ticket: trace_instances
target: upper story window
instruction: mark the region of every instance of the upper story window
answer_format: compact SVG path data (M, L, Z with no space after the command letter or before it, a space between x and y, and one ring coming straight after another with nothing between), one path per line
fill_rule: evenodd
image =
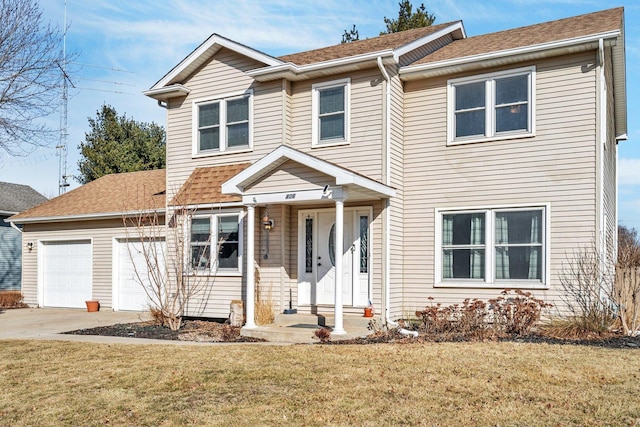
M191 219L190 226L190 270L195 271L227 273L237 273L241 271L242 250L241 245L241 222L239 214L215 214L213 215L199 215Z
M451 144L510 138L534 135L534 103L535 71L534 66L521 69L451 80L448 83L448 103L449 107L448 118L448 142Z
M464 211L445 211L438 214L440 240L437 248L440 285L445 286L539 287L544 284L546 275L546 208L542 207L484 209Z
M214 100L195 101L193 106L194 114L194 133L193 137L194 145L193 154L211 154L244 149L250 149L252 145L252 93L248 92L238 96L232 96Z
M312 146L322 146L349 143L350 97L350 79L343 79L334 81L320 83L312 85L313 118L312 133Z

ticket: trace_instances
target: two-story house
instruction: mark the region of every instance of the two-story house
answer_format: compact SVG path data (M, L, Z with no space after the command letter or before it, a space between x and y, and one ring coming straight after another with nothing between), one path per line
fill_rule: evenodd
M230 300L241 299L246 303L246 328L253 328L256 286L271 298L279 311L291 305L303 313L335 314L334 334L344 333L343 316L360 314L369 303L391 321L426 306L429 297L446 304L459 303L466 298L492 298L505 288L530 290L541 299L562 306L562 288L558 276L568 255L576 248L594 243L612 260L615 254L616 218L616 143L626 138L625 54L623 8L619 8L491 34L468 37L461 22L446 23L275 58L215 33L145 92L167 111L167 213L181 203L193 209L184 227L186 261L191 274L203 276L210 284L190 305L191 316L227 317ZM113 272L110 281L101 282L93 275L92 293L100 295L104 306L119 307L111 301L118 286ZM40 301L47 277L32 273L27 302ZM28 229L43 219L35 210L11 218ZM95 244L92 256L115 259L111 252L99 253ZM46 245L47 233L31 237ZM38 272L37 261L23 264ZM90 226L76 238L89 238Z

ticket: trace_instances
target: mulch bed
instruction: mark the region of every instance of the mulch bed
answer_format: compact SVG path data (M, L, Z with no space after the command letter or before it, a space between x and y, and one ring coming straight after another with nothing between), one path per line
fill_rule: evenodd
M190 341L203 342L260 342L265 340L241 336L239 327L234 327L230 325L212 321L194 320L184 320L181 328L177 331L173 331L167 327L161 326L154 322L143 322L119 324L107 326L86 329L82 329L66 332L64 334L81 335L91 335L125 337L153 339Z
M184 320L183 325L179 331L173 331L166 327L160 326L152 322L143 322L122 324L71 331L65 334L82 335L96 335L171 340L193 341L200 342L261 342L265 340L240 336L240 328L214 321L194 320ZM604 337L594 337L587 339L562 339L536 334L502 338L498 341L529 343L542 343L556 345L577 345L607 348L632 349L640 349L640 337L630 337L612 333ZM462 337L420 336L416 338L402 336L396 332L373 332L370 336L343 340L329 340L322 343L335 345L354 344L358 345L382 343L390 343L405 344L431 342L465 342L469 340Z

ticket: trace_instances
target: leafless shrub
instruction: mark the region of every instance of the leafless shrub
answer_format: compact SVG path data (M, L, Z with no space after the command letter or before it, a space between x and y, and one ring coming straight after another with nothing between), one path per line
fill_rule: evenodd
M264 325L273 323L275 319L275 314L274 303L273 303L271 287L260 286L260 276L259 269L255 268L255 304L254 308L255 312L255 320L257 325Z
M525 335L529 333L534 326L540 319L542 310L553 307L552 305L534 297L532 293L519 290L514 291L515 295L512 295L510 290L504 290L499 298L489 300L494 326L506 334Z
M322 327L317 329L314 332L314 337L320 341L321 343L325 343L329 341L331 338L331 331L327 328Z
M0 308L24 308L29 306L23 302L23 294L19 291L0 291Z
M567 319L576 323L578 327L586 331L603 332L611 327L616 316L617 309L614 294L614 266L612 260L608 259L604 250L599 249L594 240L590 245L576 249L566 257L562 270L558 276L564 291L562 297L569 314Z

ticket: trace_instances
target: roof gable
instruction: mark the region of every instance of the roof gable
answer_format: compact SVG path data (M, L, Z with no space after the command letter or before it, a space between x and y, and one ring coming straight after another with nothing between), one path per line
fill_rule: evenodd
M9 218L11 222L19 223L112 217L116 217L131 213L150 210L164 210L166 202L165 183L165 169L107 175Z

